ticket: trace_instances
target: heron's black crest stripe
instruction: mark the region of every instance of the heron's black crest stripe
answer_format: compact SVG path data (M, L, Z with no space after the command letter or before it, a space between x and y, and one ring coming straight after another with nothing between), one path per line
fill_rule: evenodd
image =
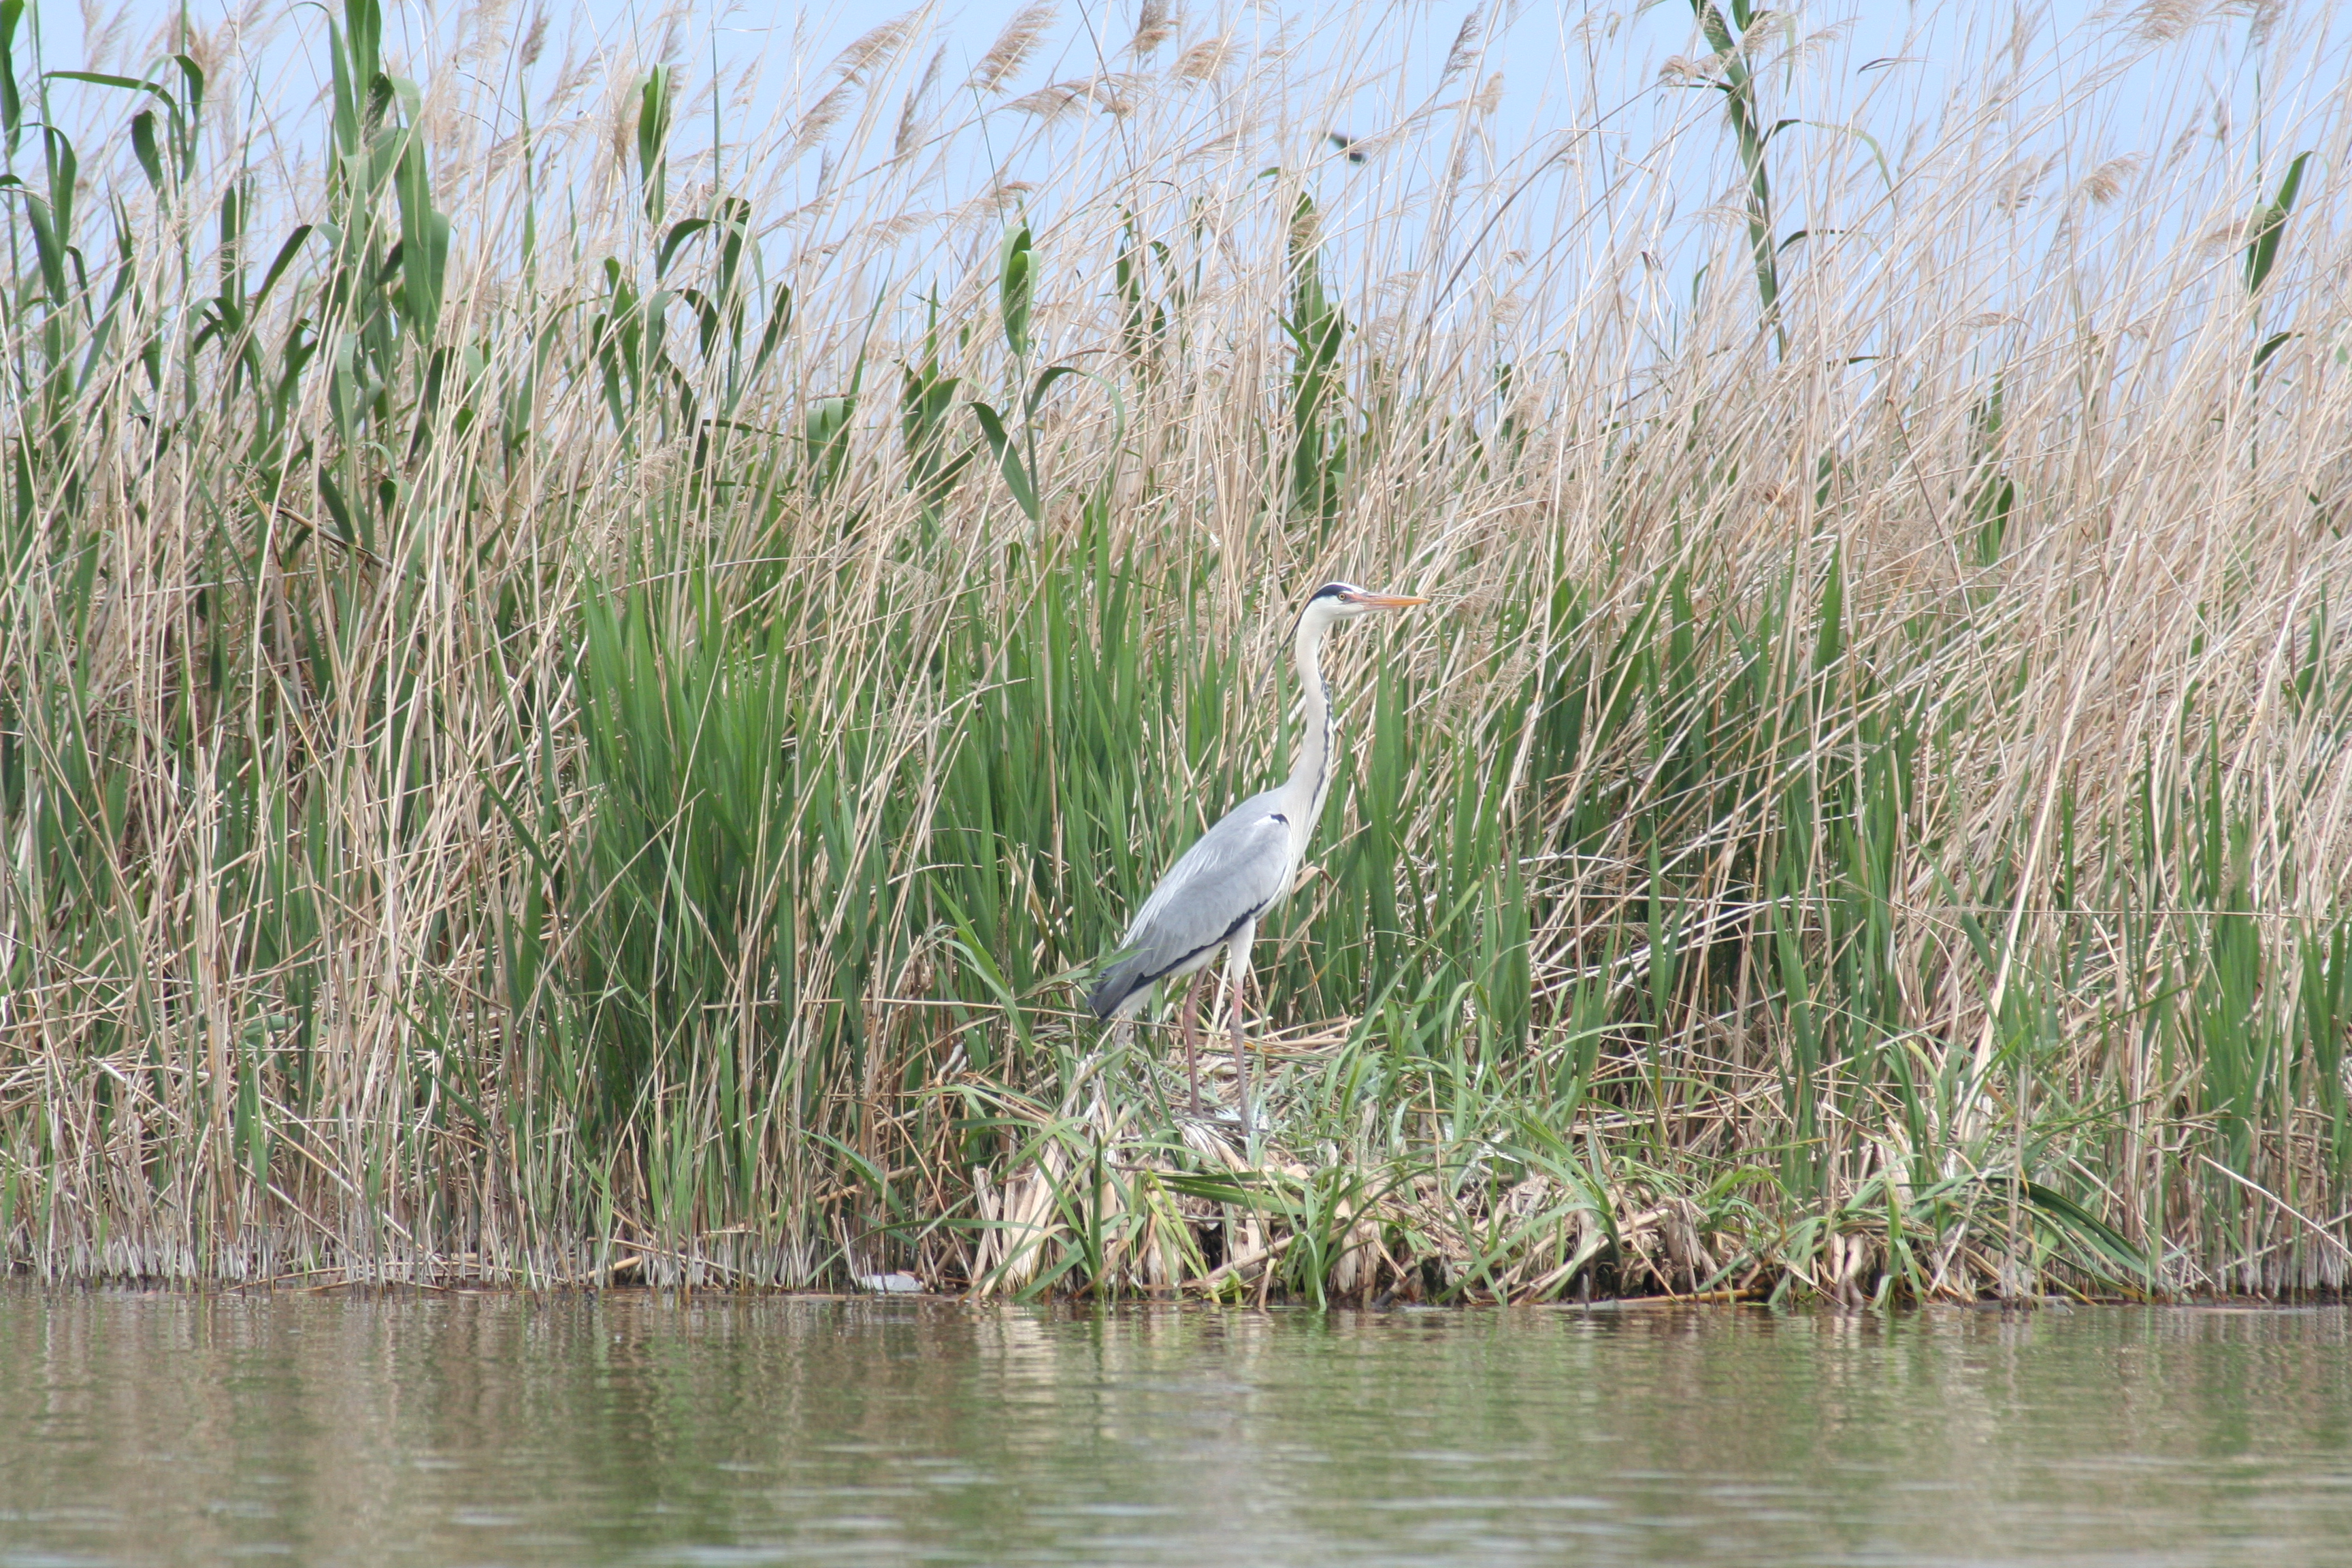
M1336 581L1323 585L1309 598L1309 604L1321 600L1339 598L1353 591L1350 584Z

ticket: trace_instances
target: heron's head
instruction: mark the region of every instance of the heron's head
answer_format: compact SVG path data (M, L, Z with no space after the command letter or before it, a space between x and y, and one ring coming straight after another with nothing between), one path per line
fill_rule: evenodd
M1319 620L1326 625L1351 620L1375 611L1403 608L1426 603L1423 597L1373 592L1345 582L1332 582L1322 586L1310 597L1301 620Z

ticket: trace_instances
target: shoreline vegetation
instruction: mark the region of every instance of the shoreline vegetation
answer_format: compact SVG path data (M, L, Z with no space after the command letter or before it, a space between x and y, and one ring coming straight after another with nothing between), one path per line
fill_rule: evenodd
M1417 64L1336 12L1315 56L1288 30L1144 4L1092 75L1036 85L1045 6L951 69L922 12L872 31L748 130L744 61L572 55L533 12L467 11L395 57L374 0L303 12L273 39L184 22L73 69L37 57L37 16L5 0L5 476L0 500L0 1260L39 1279L841 1287L879 1274L988 1295L1529 1301L1722 1291L1855 1301L2340 1292L2352 1255L2347 554L2352 479L2345 62L2297 47L2294 13L2150 6L2088 42L1952 29L1956 93L1893 141L1806 119L1842 54L1797 13L1711 8L1633 106L1571 101L1523 147L1500 141L1498 19L1471 11L1446 54ZM1079 989L1161 867L1288 757L1286 636L1305 594L1342 575L1433 600L1334 649L1346 750L1302 886L1258 942L1258 1149L1173 1117L1182 1064L1158 1014L1125 1045L1081 1017ZM2257 127L2195 110L2166 144L2094 145L2121 73L2192 51L2264 71ZM1387 131L1328 135L1354 91L1432 89Z

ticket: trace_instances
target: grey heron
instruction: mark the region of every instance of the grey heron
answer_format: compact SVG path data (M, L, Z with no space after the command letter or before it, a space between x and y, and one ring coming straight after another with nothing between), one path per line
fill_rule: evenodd
M1294 766L1285 784L1248 798L1219 820L1170 868L1135 916L1120 944L1120 953L1088 992L1088 1005L1098 1018L1132 1016L1157 982L1193 977L1183 1000L1181 1017L1192 1115L1201 1115L1195 1017L1199 986L1217 952L1223 948L1236 1071L1236 1114L1245 1129L1249 1124L1243 1000L1251 949L1261 918L1288 892L1322 807L1333 771L1334 719L1319 661L1323 639L1331 627L1378 610L1402 608L1427 602L1421 597L1370 592L1342 581L1318 588L1299 615L1293 644L1303 693L1304 722Z

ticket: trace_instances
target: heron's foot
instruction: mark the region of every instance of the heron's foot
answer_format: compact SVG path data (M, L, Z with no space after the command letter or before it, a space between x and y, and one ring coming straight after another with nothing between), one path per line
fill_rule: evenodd
M1189 1149L1212 1160L1228 1163L1237 1157L1247 1161L1252 1146L1268 1136L1263 1129L1245 1128L1230 1107L1213 1107L1209 1114L1198 1119L1180 1117L1175 1130Z
M1228 1136L1238 1131L1265 1131L1271 1127L1258 1086L1253 1085L1246 1123L1231 1099L1230 1073L1223 1075L1228 1083L1208 1087L1197 1105L1188 1108L1180 1098L1171 1109L1178 1125L1208 1129Z
M1230 1105L1213 1106L1206 1115L1195 1120L1226 1131L1265 1132L1270 1130L1271 1124L1266 1116L1265 1106L1254 1096L1245 1120L1238 1109Z

